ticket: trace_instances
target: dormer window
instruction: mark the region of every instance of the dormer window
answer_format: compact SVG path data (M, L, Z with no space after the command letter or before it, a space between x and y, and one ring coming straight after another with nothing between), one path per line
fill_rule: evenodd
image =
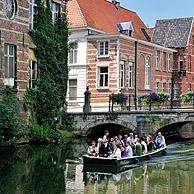
M119 32L128 36L131 37L133 36L134 29L131 21L127 22L125 22L117 24L117 28Z

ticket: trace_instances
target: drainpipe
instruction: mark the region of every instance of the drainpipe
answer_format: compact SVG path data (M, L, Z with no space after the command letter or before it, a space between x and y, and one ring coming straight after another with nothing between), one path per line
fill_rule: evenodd
M134 93L134 98L135 110L137 110L137 72L138 58L138 43L139 42L135 41L135 57L134 72L135 76L134 81L135 82L134 85L135 90Z

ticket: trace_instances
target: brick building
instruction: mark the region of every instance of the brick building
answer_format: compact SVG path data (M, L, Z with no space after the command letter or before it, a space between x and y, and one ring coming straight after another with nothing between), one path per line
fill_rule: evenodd
M18 91L18 96L21 101L23 93L27 87L35 87L35 81L37 77L37 68L36 59L33 52L34 45L32 43L28 34L29 29L33 29L34 17L36 5L34 0L9 0L11 1L4 0L0 0L0 62L0 83L5 83L3 84L17 87ZM54 0L56 1L51 1L52 16L54 21L58 14L60 9L63 11L65 10L65 1Z
M176 97L177 97L189 90L192 91L194 90L194 28L193 17L188 17L190 18L178 18L174 19L158 20L156 23L151 41L154 43L170 48L176 49L177 51L174 55L173 73L174 83L173 85L175 98ZM159 73L162 69L162 67L159 67L158 69Z
M158 91L171 92L171 81L173 58L173 54L175 50L150 42L150 38L145 25L136 13L120 6L119 2L115 1L101 0L72 0L68 2L68 15L71 32L70 40L77 41L77 46L70 52L69 77L69 83L68 102L70 110L82 110L83 100L79 97L83 96L86 86L89 86L92 96L92 110L108 110L108 102L110 94L119 92L120 90L124 93L138 96L148 94L152 91ZM162 64L165 68L161 71L157 71L158 66ZM160 79L162 82L162 89L157 86Z

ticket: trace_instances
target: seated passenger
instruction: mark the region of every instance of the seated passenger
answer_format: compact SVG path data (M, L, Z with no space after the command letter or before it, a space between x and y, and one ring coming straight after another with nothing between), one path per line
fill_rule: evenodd
M143 154L146 154L148 152L147 147L147 145L145 141L144 137L141 137L141 141Z
M148 152L152 152L154 149L154 143L152 139L152 136L150 135L148 135L146 139L147 139L147 148Z
M137 138L137 139L134 150L135 154L135 155L140 156L142 155L142 147L140 138Z
M161 148L166 146L165 138L164 137L161 133L162 132L158 132L158 134L155 140L156 148Z
M125 149L126 151L126 157L130 157L133 156L133 152L132 148L129 144L127 141Z
M108 144L107 150L109 150L107 152L108 156L112 155L114 151L115 140L112 138L111 138L109 143Z
M92 141L92 145L90 146L89 147L87 151L88 155L93 156L97 156L97 149L95 141Z
M103 142L103 139L102 138L98 138L97 149L97 155L101 157L104 157L105 153L105 146Z
M128 141L129 145L133 146L135 143L133 135L133 133L130 133L128 138L127 139L127 143Z
M110 155L111 158L115 158L120 159L121 157L121 152L120 148L115 145L114 146L114 151L112 155Z

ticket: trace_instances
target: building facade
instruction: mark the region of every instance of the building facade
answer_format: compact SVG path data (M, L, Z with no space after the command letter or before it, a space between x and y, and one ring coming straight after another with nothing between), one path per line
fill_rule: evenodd
M176 49L178 51L174 54L173 75L173 79L174 97L178 97L182 94L188 91L193 91L194 89L194 33L194 28L193 17L188 17L190 18L178 18L174 19L158 20L156 23L151 41L157 44L170 48Z
M34 18L36 7L35 0L9 0L11 1L4 0L0 0L0 83L7 85L16 87L18 90L18 96L20 100L22 100L23 94L27 87L35 87L35 83L37 78L37 65L35 56L33 50L34 46L28 34L29 30L33 29L34 25ZM57 1L51 1L51 7L53 22L54 22L60 10L65 11L65 1Z
M149 35L146 31L146 26L135 12L126 9L111 1L103 0L98 1L94 0L90 0L90 4L87 0L73 0L68 2L68 15L71 32L70 40L75 41L78 46L70 51L69 78L68 107L70 111L82 111L84 100L84 94L87 85L91 93L91 101L92 111L107 111L109 103L109 95L113 93L117 93L121 91L126 95L137 96L148 94L153 91L163 91L167 93L171 93L172 75L173 53L177 51L151 42ZM76 62L70 58L76 58ZM77 57L72 55L76 53ZM74 65L70 63L74 61Z

